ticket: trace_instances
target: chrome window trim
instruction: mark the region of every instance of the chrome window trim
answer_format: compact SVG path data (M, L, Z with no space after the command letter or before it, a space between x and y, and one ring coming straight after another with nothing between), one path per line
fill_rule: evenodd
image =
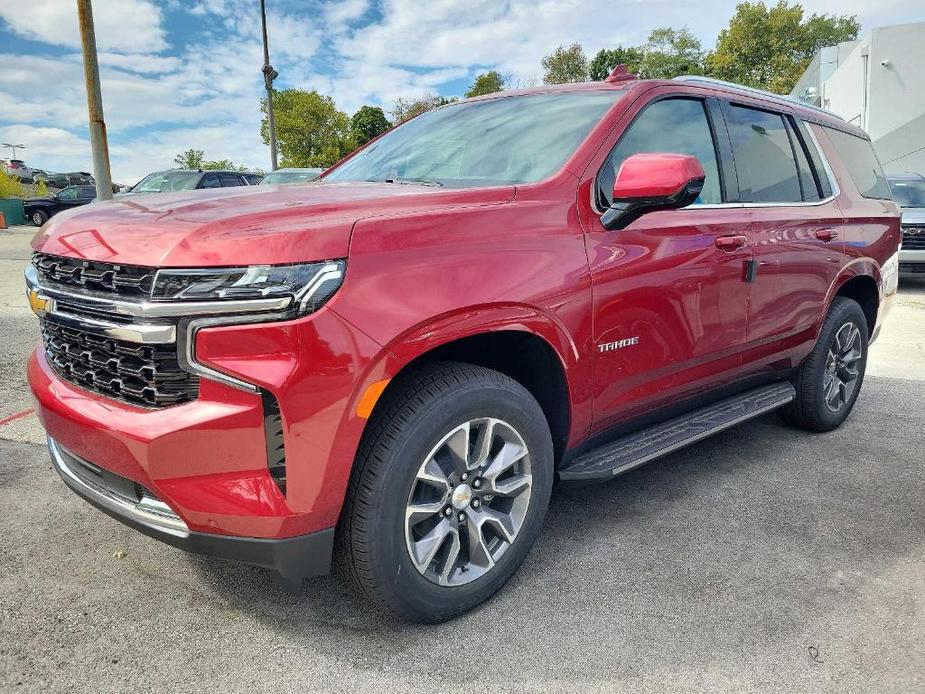
M169 534L181 538L188 538L189 529L185 522L174 513L167 504L150 499L140 501L134 504L104 488L80 477L71 467L67 459L72 459L78 464L82 459L70 452L49 436L48 445L51 459L56 470L69 486L83 496L90 499L119 516L126 517L157 531Z

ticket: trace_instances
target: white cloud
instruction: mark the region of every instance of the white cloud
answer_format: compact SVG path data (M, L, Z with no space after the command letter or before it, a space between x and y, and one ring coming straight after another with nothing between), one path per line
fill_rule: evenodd
M95 0L93 7L95 32L98 49L102 51L110 50L134 53L161 51L167 47L165 32L162 26L162 14L156 3L146 0ZM0 16L14 33L24 37L50 44L69 47L80 47L76 3L69 0L28 0L28 2L0 2Z

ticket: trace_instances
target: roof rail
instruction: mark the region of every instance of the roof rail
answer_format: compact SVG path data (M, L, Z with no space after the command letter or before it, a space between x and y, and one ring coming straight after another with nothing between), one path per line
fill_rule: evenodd
M776 100L788 101L796 104L804 108L822 113L840 120L844 121L844 118L833 112L817 106L809 104L787 95L783 95L760 89L704 76L692 75L674 77L673 79L678 81L691 82L730 88L750 93L767 98L772 98Z

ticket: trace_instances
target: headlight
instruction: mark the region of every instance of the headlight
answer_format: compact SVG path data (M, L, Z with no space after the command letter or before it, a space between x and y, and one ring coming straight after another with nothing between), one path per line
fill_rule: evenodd
M157 271L151 298L156 301L213 301L292 297L293 303L289 307L299 313L308 313L320 307L341 285L345 269L345 260L327 261L327 262L293 265L263 265L229 268L183 269L165 269Z

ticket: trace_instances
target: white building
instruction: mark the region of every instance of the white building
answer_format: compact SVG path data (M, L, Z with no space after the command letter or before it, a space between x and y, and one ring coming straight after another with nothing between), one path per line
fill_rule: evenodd
M914 171L925 174L925 21L873 29L868 37L822 49L814 58L792 92L791 96L832 111L868 132L886 172Z

